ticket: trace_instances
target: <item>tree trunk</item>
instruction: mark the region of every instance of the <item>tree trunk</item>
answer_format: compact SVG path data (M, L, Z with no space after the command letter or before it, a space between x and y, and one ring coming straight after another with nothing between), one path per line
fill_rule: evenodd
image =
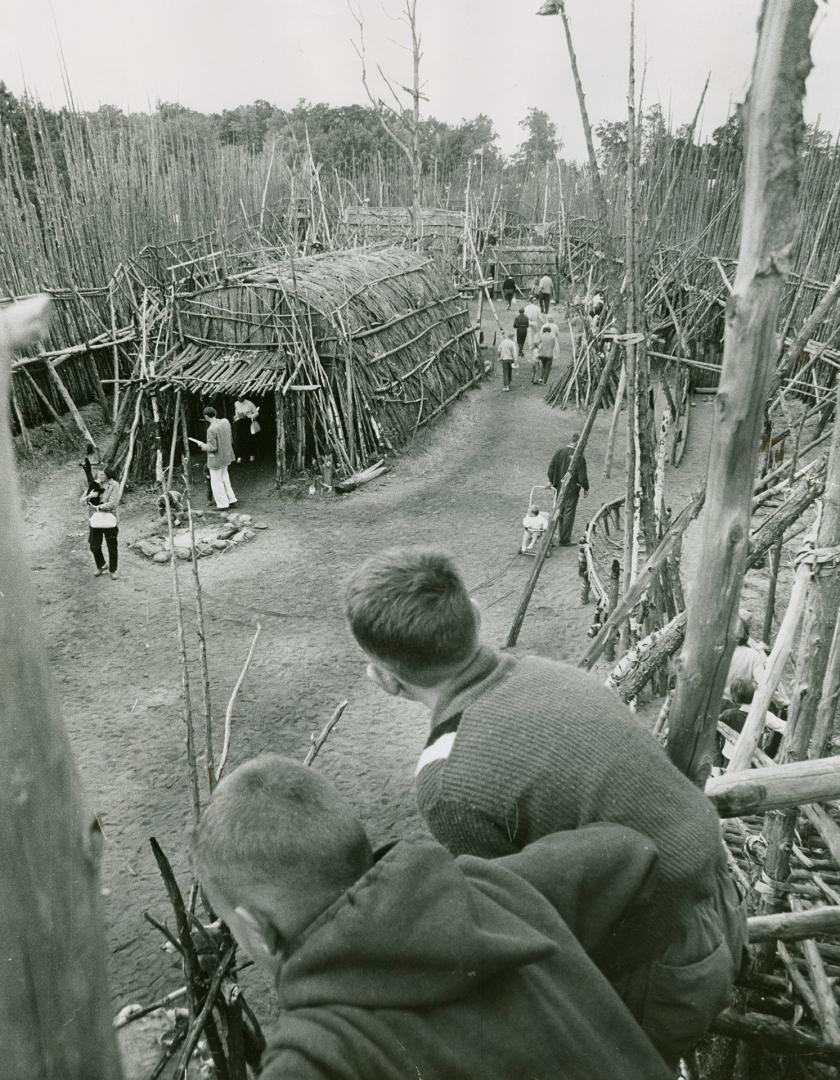
M50 673L40 629L36 596L30 576L6 407L11 351L46 333L46 300L35 299L9 309L0 318L0 500L5 510L0 518L0 732L0 862L4 868L0 878L0 954L3 958L3 977L0 981L0 1044L3 1048L4 1073L20 1080L116 1080L122 1075L112 1028L99 897L98 865L101 834L96 818L86 809Z
M815 9L814 0L764 0L751 88L745 108L745 189L738 269L727 311L723 365L711 440L708 489L702 545L706 563L691 596L685 642L671 715L668 751L677 766L701 787L709 773L719 704L734 644L731 631L736 617L748 547L750 510L761 427L774 358L777 316L797 229L801 170L802 108L806 77L811 67L809 32Z

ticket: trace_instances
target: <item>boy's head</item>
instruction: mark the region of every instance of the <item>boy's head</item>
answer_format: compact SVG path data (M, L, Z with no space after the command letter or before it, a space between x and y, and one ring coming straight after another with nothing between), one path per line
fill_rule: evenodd
M205 418L210 419L214 419L217 414L215 408L211 406L208 406L203 409L203 414Z
M747 679L735 679L732 683L730 689L731 698L734 704L739 705L750 704L753 698L755 688L753 682Z
M447 555L434 550L405 548L385 551L367 560L352 574L346 590L345 610L352 633L360 646L373 662L371 676L387 692L412 696L411 687L432 688L444 683L469 663L478 649L479 615L453 562Z
M192 848L195 871L214 909L228 925L238 943L255 961L273 969L283 955L289 942L371 867L372 855L368 839L350 804L319 773L276 754L266 754L242 764L218 785L194 830Z
M533 516L539 513L538 507L535 505L531 505L528 509L528 514Z

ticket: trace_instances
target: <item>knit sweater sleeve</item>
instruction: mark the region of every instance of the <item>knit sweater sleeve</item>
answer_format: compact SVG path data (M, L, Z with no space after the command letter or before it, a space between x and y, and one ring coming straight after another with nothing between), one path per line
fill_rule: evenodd
M471 855L487 858L494 858L514 853L520 847L514 842L515 832L515 823L506 821L463 799L453 798L438 798L429 806L422 809L427 824L434 837L454 855Z

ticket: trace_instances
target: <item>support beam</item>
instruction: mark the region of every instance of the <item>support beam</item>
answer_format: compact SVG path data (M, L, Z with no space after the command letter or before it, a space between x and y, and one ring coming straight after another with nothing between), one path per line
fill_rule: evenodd
M85 442L96 447L96 443L88 429L81 414L59 375L53 361L45 359L44 363L47 371L60 396L64 401Z
M603 365L600 378L593 395L591 404L578 441L559 491L555 507L537 553L535 564L518 604L505 646L512 647L517 642L530 600L537 583L545 560L549 552L552 538L557 528L563 509L564 498L572 477L576 474L578 464L583 455L585 447L593 425L619 349L614 345L609 349Z
M813 907L799 912L781 912L776 914L752 916L747 921L748 934L750 945L771 940L794 941L807 940L819 935L840 935L840 906Z
M685 639L671 714L668 749L673 762L701 787L710 773L719 705L734 645L734 628L748 551L751 503L765 403L773 371L778 310L797 237L805 81L810 68L810 28L816 9L815 0L764 0L751 85L745 108L745 187L738 268L727 311L723 365L712 432L702 544L705 566L692 594Z
M789 809L807 803L829 801L840 797L840 756L830 757L728 773L708 781L704 792L713 801L719 815L725 818L767 813L772 810Z

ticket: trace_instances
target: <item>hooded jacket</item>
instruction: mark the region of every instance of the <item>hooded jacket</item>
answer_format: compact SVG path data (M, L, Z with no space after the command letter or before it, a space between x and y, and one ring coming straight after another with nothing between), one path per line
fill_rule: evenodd
M489 862L469 855L455 859L432 840L398 843L291 944L275 984L283 1011L264 1061L263 1080L469 1080L666 1080L671 1073L585 950L608 947L611 932L630 907L646 900L655 878L656 852L651 842L621 825L597 825L544 838L520 853Z

